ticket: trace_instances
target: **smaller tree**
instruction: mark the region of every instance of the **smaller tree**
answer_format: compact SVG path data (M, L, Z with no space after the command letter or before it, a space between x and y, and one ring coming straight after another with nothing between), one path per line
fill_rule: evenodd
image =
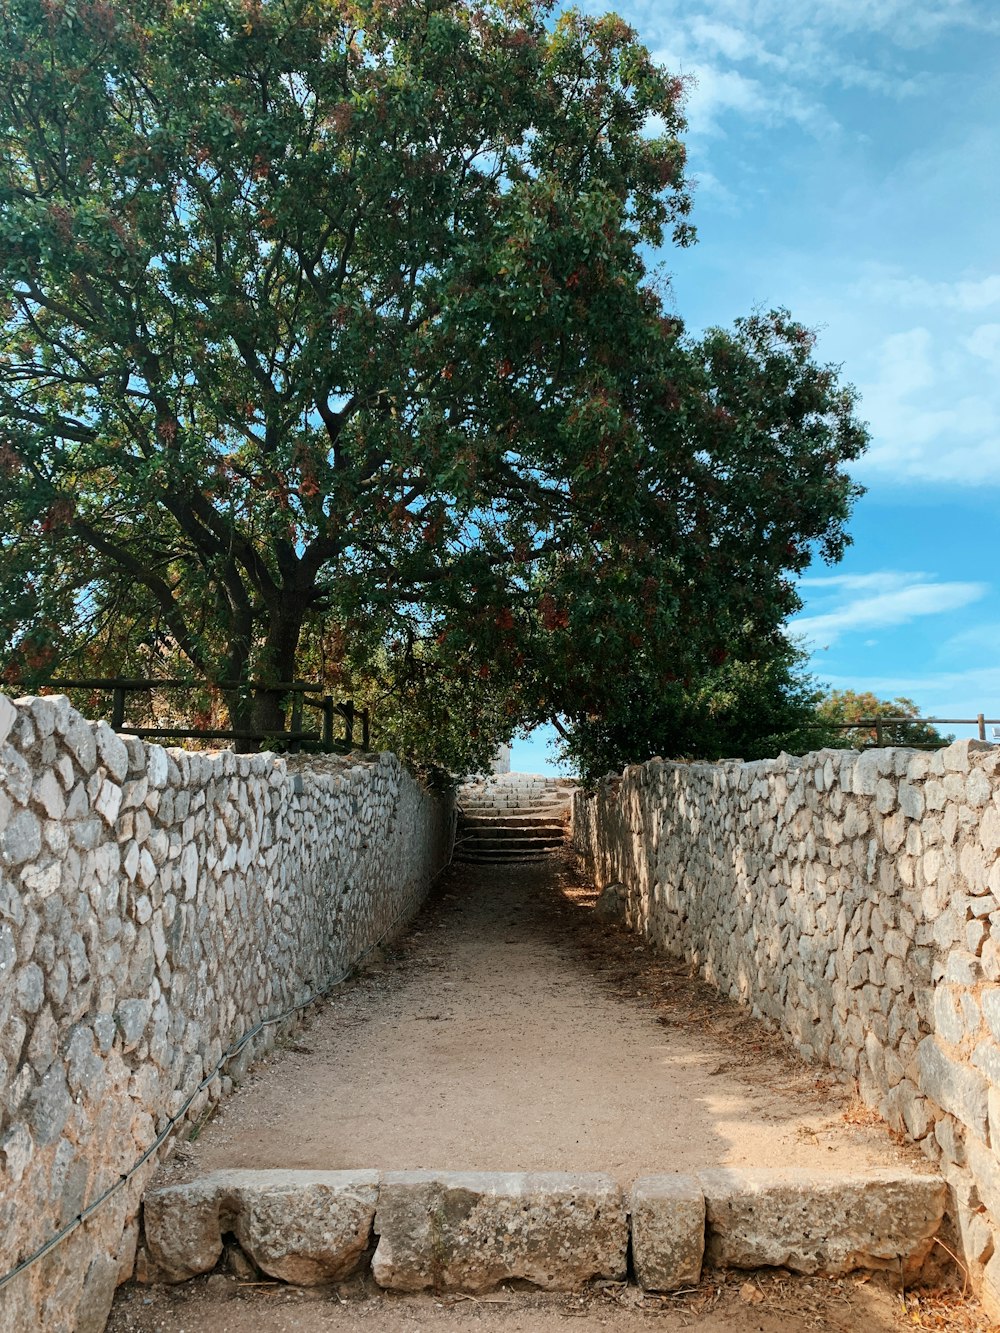
M805 670L805 654L779 633L768 642L734 640L731 653L715 653L688 676L664 679L657 657L636 650L628 671L614 677L606 686L608 702L602 713L580 714L564 719L562 757L574 766L586 784L597 780L602 775L657 755L664 758L714 761L728 756L751 760L773 757L784 751L799 754L828 745L829 730L816 713L822 690Z
M951 735L944 736L929 722L921 717L920 709L911 699L901 696L886 700L872 693L833 690L817 705L817 713L821 723L830 732L823 744L836 748L862 748L880 743L887 746L918 746L922 748L942 747L955 738ZM881 720L876 728L875 719Z

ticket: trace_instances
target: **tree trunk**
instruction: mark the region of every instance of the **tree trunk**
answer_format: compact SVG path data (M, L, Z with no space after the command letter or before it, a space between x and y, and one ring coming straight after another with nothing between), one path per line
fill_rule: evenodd
M298 646L305 609L298 599L287 596L279 605L271 608L258 669L254 676L263 685L251 693L243 692L229 704L234 728L277 736L285 730L291 702L287 690L269 687L285 685L295 680ZM242 753L257 752L267 741L239 739L235 743L236 751ZM248 670L248 658L244 658L240 678L245 678Z

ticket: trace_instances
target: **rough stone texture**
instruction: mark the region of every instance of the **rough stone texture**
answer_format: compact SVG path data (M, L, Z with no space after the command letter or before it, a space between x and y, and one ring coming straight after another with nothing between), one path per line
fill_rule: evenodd
M222 1254L224 1221L219 1217L223 1184L222 1172L195 1180L189 1184L147 1191L143 1201L143 1220L146 1246L158 1277L167 1282L179 1282L212 1270ZM232 1230L232 1219L228 1218L225 1230Z
M986 1316L996 1324L1000 1324L1000 1250L992 1254L989 1260L985 1265L980 1293L980 1297Z
M220 1171L192 1182L149 1191L143 1205L146 1246L157 1277L174 1283L212 1270L223 1251L222 1233L234 1232L243 1250L261 1270L273 1277L300 1285L317 1285L347 1278L361 1266L370 1244L378 1194L377 1171L230 1171Z
M243 1249L263 1271L276 1278L300 1285L312 1285L336 1281L348 1277L360 1267L371 1240L378 1193L377 1172L331 1172L323 1179L306 1182L273 1183L250 1198L237 1218L236 1235Z
M694 964L705 978L781 1031L802 1057L829 1065L856 1083L864 1100L920 1146L948 1179L952 1213L974 1285L981 1277L990 1235L1000 1253L1000 1186L993 1188L994 1163L1000 1169L1000 748L965 740L933 754L908 750L828 751L753 763L681 764L654 760L603 781L595 794L573 796L573 841L592 863L597 886L624 885L626 923L654 943Z
M167 749L115 733L78 715L64 698L10 700L0 695L0 1161L0 1276L41 1245L135 1163L173 1119L196 1120L290 1024L266 1026L216 1074L222 1053L259 1022L301 1003L347 971L382 935L402 927L449 856L454 821L451 804L424 791L391 755L293 758ZM53 1252L2 1291L0 1333L45 1327L47 1333L69 1333L85 1320L98 1327L113 1266L116 1280L130 1273L139 1199L158 1162L155 1153L129 1184Z
M907 1282L916 1278L932 1247L945 1210L948 1189L940 1178L876 1169L857 1176L832 1175L803 1170L734 1169L718 1168L698 1174L704 1192L706 1219L706 1264L717 1267L753 1268L766 1266L783 1267L802 1274L836 1276L858 1269L902 1269Z
M605 886L594 906L595 919L605 923L620 924L624 922L625 917L627 897L623 886L618 884L610 884Z
M375 1226L379 1238L371 1269L378 1285L397 1291L448 1290L482 1291L509 1279L522 1279L549 1290L573 1290L596 1278L623 1279L627 1270L628 1220L623 1190L609 1177L599 1174L450 1172L411 1171L383 1174Z
M639 1284L645 1289L655 1291L673 1291L696 1285L700 1281L705 1243L705 1201L702 1187L697 1178L678 1175L642 1177L634 1183L631 1198L631 1233L634 1269Z

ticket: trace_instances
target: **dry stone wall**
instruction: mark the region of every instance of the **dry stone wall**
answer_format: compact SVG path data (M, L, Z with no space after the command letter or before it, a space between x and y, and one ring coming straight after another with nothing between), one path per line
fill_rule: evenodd
M574 798L574 842L592 863L598 887L620 886L603 900L620 902L627 924L661 947L696 964L707 979L781 1030L805 1058L828 1064L857 1080L863 1099L939 1163L952 1191L952 1215L970 1272L997 1318L1000 1313L1000 1143L1000 751L979 742L960 742L934 754L909 750L829 751L756 763L682 764L653 760Z
M89 723L61 697L11 701L0 694L0 1280L128 1173L175 1117L196 1119L282 1030L280 1023L263 1027L216 1073L224 1052L257 1025L307 1001L416 910L449 855L454 835L451 802L426 793L389 753L357 760L183 752L118 736L105 723ZM1 1333L86 1333L103 1328L115 1286L132 1272L139 1200L159 1156L155 1153L137 1174L47 1256L0 1289Z

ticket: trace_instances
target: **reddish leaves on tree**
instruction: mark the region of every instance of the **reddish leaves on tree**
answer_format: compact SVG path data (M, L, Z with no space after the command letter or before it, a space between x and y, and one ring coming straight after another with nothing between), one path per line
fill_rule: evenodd
M546 594L539 600L538 609L542 619L543 627L549 632L568 627L569 623L569 612L564 608L559 608L551 594Z

